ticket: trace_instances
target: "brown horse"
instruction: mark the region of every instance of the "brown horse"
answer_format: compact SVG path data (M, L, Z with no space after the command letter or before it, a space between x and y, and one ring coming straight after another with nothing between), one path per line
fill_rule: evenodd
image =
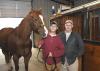
M33 32L34 33L43 34L45 31L44 27L43 16L42 16L40 11L36 11L32 10L22 21L19 26L14 29L7 29L4 31L2 31L6 33L4 34L5 36L4 41L6 37L6 44L4 45L7 45L2 47L1 45L2 49L4 50L2 50L5 56L6 62L9 63L10 61L11 56L13 56L13 58L15 66L15 70L18 71L19 69L19 64L18 66L19 62L19 58L22 56L24 57L25 69L27 71L28 71L28 65L30 58L32 54L31 50L32 46L32 43L30 37L32 30ZM6 48L6 52L3 48L3 47ZM10 68L9 71L12 71L12 68ZM2 36L0 36L0 38L4 37ZM7 30L10 30L8 33ZM1 42L0 45L2 44ZM0 34L1 35L1 32Z

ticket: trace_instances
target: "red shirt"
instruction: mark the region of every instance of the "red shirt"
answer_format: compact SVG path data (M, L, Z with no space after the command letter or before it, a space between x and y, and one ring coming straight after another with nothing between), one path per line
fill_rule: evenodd
M64 53L64 46L59 36L58 35L56 36L52 36L48 35L44 40L43 38L41 45L42 43L42 47L41 47L43 50L43 55L44 61L48 63L49 64L54 64L54 61L52 57L48 57L50 51L52 54L52 55L55 59L56 63L62 62L61 61L61 57Z

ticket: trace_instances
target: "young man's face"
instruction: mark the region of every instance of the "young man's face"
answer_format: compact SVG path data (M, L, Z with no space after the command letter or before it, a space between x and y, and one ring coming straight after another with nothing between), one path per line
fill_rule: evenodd
M69 22L65 23L65 31L67 32L71 32L73 27L73 24Z
M50 27L50 31L52 32L56 32L58 28L56 24L52 24Z

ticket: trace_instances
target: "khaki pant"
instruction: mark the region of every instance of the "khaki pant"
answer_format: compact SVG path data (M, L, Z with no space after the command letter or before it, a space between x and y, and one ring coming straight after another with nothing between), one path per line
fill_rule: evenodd
M46 68L44 65L44 71L51 71L51 69L55 69L54 68L56 69L53 71L61 71L61 62L56 64L56 68L55 68L55 64L51 64L53 65L46 64Z
M79 63L78 62L78 58L76 58L75 62L73 64L69 65L68 66L67 59L65 59L65 63L66 64L62 65L62 70L60 71L78 71L78 67Z

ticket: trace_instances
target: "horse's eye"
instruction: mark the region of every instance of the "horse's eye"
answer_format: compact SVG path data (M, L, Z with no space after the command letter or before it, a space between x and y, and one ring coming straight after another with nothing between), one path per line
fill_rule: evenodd
M46 25L41 24L41 27L44 27Z
M37 21L36 17L34 20Z

